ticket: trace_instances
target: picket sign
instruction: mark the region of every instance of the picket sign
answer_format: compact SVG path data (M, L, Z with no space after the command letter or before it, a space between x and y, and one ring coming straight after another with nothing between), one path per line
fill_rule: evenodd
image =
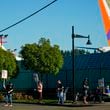
M6 70L2 70L1 74L2 72L1 77L3 79L7 79L8 75L8 71Z

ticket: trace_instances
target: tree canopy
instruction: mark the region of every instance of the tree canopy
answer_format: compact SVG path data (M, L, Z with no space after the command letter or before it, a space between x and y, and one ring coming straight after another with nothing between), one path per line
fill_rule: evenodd
M21 47L20 55L21 53L21 55L24 59L23 64L24 62L25 67L28 69L34 70L35 72L42 73L50 73L57 74L62 67L63 65L63 57L60 50L58 45L51 46L50 40L49 39L41 38L38 42L38 43L29 44L25 44L25 45Z
M6 51L1 48L0 49L0 74L2 70L7 70L8 72L8 78L12 78L16 76L18 72L18 68L15 57L11 52Z

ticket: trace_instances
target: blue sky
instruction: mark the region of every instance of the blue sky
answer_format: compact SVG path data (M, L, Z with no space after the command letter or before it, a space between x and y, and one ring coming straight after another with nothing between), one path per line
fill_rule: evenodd
M50 39L52 45L56 44L60 46L60 49L65 50L71 50L72 46L71 33L72 35L72 26L76 27L75 28L75 34L80 34L86 36L90 35L91 41L92 41L92 45L88 47L100 47L107 46L107 40L103 26L102 20L98 3L98 0L59 0L44 10L35 15L23 22L1 33L0 34L8 34L8 38L4 40L8 42L4 44L5 47L9 49L18 49L18 53L20 50L22 45L26 44L27 43L33 43L38 42L38 40L42 37L44 37ZM38 10L47 4L53 1L54 0L0 0L0 9L1 7L0 14L0 30L1 30L15 23L25 17L31 14L37 10ZM87 39L75 39L75 46L85 46Z

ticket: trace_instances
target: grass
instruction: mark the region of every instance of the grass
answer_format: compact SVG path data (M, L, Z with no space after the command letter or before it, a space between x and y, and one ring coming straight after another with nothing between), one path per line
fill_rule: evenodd
M18 103L27 103L34 104L39 103L39 100L37 99L33 99L31 100L13 100L13 102ZM57 104L57 100L47 99L43 99L42 102L46 104Z
M33 99L31 100L13 100L14 103L24 103L31 104L35 104L39 103L39 100L37 99ZM40 102L43 104L49 105L53 105L57 104L58 100L54 99L44 99ZM67 103L69 104L73 102L71 100L67 100L67 101L64 102Z

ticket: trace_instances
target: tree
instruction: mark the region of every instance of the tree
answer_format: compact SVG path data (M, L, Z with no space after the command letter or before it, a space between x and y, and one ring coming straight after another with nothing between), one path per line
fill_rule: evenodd
M85 49L74 49L74 54L77 55L86 54L90 54L90 52L88 51L83 50Z
M21 47L20 55L21 53L21 55L24 59L23 64L24 62L25 67L28 69L33 70L38 73L52 73L56 75L62 67L63 63L63 57L60 50L58 45L51 46L50 41L49 39L41 38L38 43L37 45L37 43L29 44L25 44L25 45Z
M16 60L14 55L10 52L6 51L1 48L0 49L0 72L3 70L7 70L8 72L8 78L12 78L16 76L18 72L18 68Z

